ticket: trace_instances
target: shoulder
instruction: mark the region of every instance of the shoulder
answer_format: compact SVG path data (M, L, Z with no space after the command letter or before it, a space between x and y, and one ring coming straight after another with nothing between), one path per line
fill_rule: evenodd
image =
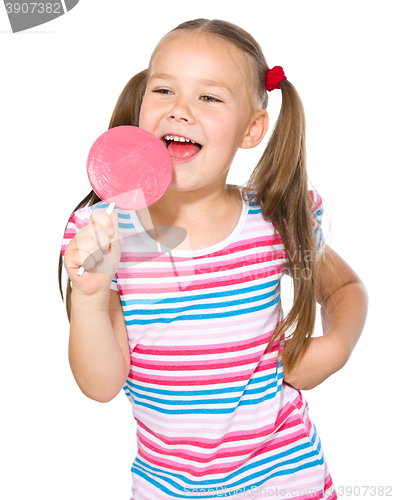
M107 203L100 201L95 204L90 206L86 206L74 211L71 215L67 223L65 231L63 237L63 250L67 245L74 237L79 230L88 225L90 221L90 217L93 211L100 208L102 209L106 209L108 205Z

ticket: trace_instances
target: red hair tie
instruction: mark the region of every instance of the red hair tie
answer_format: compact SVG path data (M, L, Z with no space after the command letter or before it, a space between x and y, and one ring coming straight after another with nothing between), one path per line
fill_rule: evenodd
M266 89L267 91L271 91L275 89L280 89L279 84L283 79L287 79L284 72L282 67L280 66L275 66L267 72L266 79Z

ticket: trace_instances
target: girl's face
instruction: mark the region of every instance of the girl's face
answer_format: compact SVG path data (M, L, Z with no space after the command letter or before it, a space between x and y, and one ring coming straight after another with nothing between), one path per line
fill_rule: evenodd
M164 44L152 61L151 74L141 108L139 127L149 131L159 138L167 145L173 161L173 177L169 188L184 191L188 191L210 186L224 186L228 171L238 147L249 147L245 135L249 128L254 111L247 91L248 85L248 77L245 59L237 48L230 45L227 49L216 41L198 33L189 33L178 36ZM170 140L175 137L191 140L188 142Z

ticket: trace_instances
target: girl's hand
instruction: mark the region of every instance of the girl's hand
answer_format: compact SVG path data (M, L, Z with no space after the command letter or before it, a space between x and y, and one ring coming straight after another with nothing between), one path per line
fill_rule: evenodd
M347 360L346 355L343 350L341 345L337 343L335 335L329 333L319 337L312 337L310 345L304 356L295 366L291 371L284 370L284 382L299 390L310 390L320 384L331 375L342 368Z
M121 252L121 247L119 239L118 222L117 212L113 211L109 217L104 210L97 209L90 215L90 223L86 226L78 231L69 244L64 255L64 263L69 277L72 282L73 287L73 292L83 295L94 295L101 291L108 291L113 277L116 272L119 263ZM86 270L81 277L77 273L82 264Z

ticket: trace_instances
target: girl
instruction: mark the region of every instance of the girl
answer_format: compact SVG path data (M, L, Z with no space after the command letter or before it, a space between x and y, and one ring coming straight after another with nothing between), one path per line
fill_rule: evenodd
M199 19L182 24L165 36L154 50L148 68L129 80L116 105L109 127L133 124L149 131L165 142L173 162L173 180L163 197L148 209L135 211L115 210L109 217L105 212L106 205L92 191L73 212L65 232L59 266L59 283L63 258L69 278L66 299L70 328L69 357L74 377L85 396L104 403L113 399L123 388L130 401L137 424L138 454L132 466L133 500L157 500L175 498L205 498L244 495L250 498L337 498L318 434L301 391L316 386L345 365L363 329L367 306L367 294L359 277L329 246L323 246L320 228L322 212L319 194L307 190L304 113L300 97L279 66L269 70L259 44L243 29L224 21ZM277 88L282 91L282 105L278 121L262 157L245 188L225 184L237 148L253 148L261 142L268 129L267 92ZM286 272L294 281L294 306L284 319L280 298L280 280ZM168 255L162 248L176 226L185 229L188 237ZM312 338L317 302L321 304L324 336ZM81 277L76 274L82 263L87 272Z

